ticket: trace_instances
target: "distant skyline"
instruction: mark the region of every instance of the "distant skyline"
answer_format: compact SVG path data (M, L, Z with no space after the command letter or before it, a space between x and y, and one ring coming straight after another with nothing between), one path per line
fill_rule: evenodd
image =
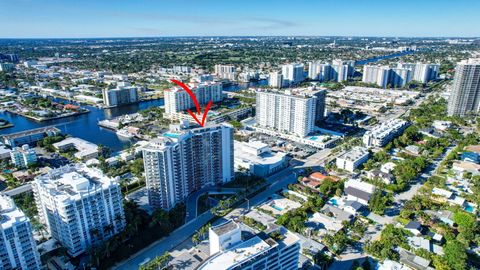
M480 17L477 12L480 8L480 1L470 0L411 0L399 1L357 0L277 1L244 0L240 1L213 1L175 0L167 1L141 0L135 1L117 0L84 0L80 1L66 0L0 0L0 38L70 38L196 36L369 36L392 37L480 37Z

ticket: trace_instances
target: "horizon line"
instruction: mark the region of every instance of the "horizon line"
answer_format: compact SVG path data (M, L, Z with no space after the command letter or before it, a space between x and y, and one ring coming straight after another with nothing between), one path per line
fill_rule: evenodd
M123 39L146 38L213 38L241 38L264 37L299 37L306 38L304 37L329 38L400 38L432 38L437 39L452 38L475 39L479 39L480 36L398 36L364 35L176 35L167 36L109 36L75 37L0 37L0 40L35 40L62 39Z

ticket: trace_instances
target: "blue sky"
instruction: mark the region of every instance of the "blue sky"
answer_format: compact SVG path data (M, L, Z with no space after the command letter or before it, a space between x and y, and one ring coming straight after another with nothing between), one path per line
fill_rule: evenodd
M226 0L220 1L198 0L133 0L129 1L119 0L0 0L0 38L18 37L22 38L73 37L125 37L170 36L263 35L324 35L359 36L480 36L480 1L476 0L314 0L307 1L301 0L277 1L263 0Z

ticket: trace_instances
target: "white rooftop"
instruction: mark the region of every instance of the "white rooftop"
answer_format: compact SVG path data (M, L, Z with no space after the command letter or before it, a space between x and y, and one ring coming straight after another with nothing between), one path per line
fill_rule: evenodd
M229 249L214 256L205 263L200 269L206 270L210 270L227 269L232 266L240 263L254 256L260 252L264 251L272 247L260 238L260 237L256 236L235 246Z
M5 229L11 227L15 222L20 221L24 221L27 219L23 212L18 208L16 206L13 200L13 199L6 195L2 194L0 194L0 225L2 229Z
M354 147L354 148L338 157L339 158L351 161L355 161L361 158L365 155L369 154L368 150L366 148L360 147Z
M234 151L235 159L238 159L240 161L257 164L274 164L282 161L285 157L286 153L279 152L275 153L271 152L267 144L260 142L255 141L247 143L245 142L234 141Z
M58 149L60 148L72 146L76 148L78 152L73 155L78 158L82 158L98 152L98 146L95 144L79 138L73 137L69 137L59 142L53 144L54 147Z
M354 179L349 179L349 180L345 182L344 186L346 187L344 188L351 187L356 188L356 189L364 191L368 193L373 193L375 190L375 186L369 183L361 181Z
M75 164L73 165L69 165L52 170L45 174L35 178L35 183L42 189L47 189L51 195L61 200L65 200L70 199L75 200L80 199L83 194L88 193L94 189L102 188L101 189L109 187L111 184L116 183L116 180L105 175L99 169L87 167L85 164Z

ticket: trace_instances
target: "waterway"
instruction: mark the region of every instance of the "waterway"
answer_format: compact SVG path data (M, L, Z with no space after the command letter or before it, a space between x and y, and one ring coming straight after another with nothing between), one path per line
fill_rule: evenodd
M164 105L164 99L144 101L138 103L114 108L104 109L91 106L83 106L90 110L90 113L47 121L39 122L17 115L6 112L0 112L0 118L7 120L15 126L0 130L0 135L11 133L47 126L53 125L62 130L63 133L68 134L72 136L81 138L96 144L100 144L110 147L114 152L119 151L132 144L132 140L117 136L115 132L98 126L98 121L106 119L110 119L125 114L130 114L151 107ZM268 80L263 79L256 82L242 83L237 83L223 87L225 91L237 91L257 86L268 85ZM393 58L415 53L414 51L403 52L386 55L373 58L356 61L355 65L362 65L367 63L376 62L385 59Z
M130 114L151 107L164 105L164 99L159 99L155 100L151 100L114 108L104 109L91 106L83 106L90 110L90 113L47 121L39 122L17 115L7 112L0 112L0 118L5 119L14 124L14 126L0 130L0 134L6 134L47 126L53 125L60 129L64 134L68 134L74 137L78 137L97 144L101 144L109 147L115 152L123 149L127 146L131 145L134 141L121 137L117 136L115 132L98 126L98 120L110 119L125 114Z
M356 65L364 65L368 63L373 63L381 60L394 58L411 54L415 53L417 51L405 51L401 52L391 54L376 57L360 60L356 61L355 64Z
M242 90L247 89L251 87L261 86L265 86L268 85L268 80L266 79L261 79L263 80L259 80L256 82L238 83L237 83L225 86L223 88L224 91L228 91L233 92Z

